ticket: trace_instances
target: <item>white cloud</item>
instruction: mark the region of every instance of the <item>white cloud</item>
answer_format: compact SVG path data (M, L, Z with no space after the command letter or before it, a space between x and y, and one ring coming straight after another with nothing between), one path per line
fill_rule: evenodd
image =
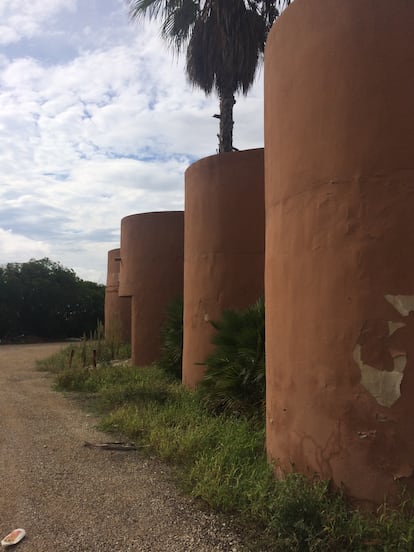
M25 262L33 258L41 258L49 255L50 251L50 248L48 244L40 241L32 240L25 236L13 233L11 230L6 230L0 227L0 261L2 265L8 262Z
M218 99L189 86L185 77L182 59L174 59L159 37L158 27L152 25L129 25L125 6L121 0L88 0L87 4L73 0L36 0L20 30L15 22L24 0L0 0L0 16L5 27L19 33L20 46L11 45L0 57L0 222L7 231L8 243L21 243L20 238L32 249L31 257L41 256L46 249L52 258L84 274L96 274L100 281L105 280L107 250L119 246L120 218L133 213L156 210L183 209L184 170L195 159L216 153L218 122L211 116L218 111ZM262 83L261 77L247 98L237 98L234 145L240 149L263 146Z
M0 16L2 23L0 30L0 43L7 44L17 42L23 38L31 38L42 32L45 23L62 10L66 10L75 11L77 0L31 0L29 5L27 0L0 0Z

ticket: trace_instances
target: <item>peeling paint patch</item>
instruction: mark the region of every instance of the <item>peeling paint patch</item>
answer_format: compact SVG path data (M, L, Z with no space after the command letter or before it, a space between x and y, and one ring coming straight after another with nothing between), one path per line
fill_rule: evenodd
M406 326L406 324L399 322L388 321L388 328L389 336L390 336L396 331L401 328Z
M393 363L394 369L391 371L383 370L379 370L363 362L361 356L361 345L357 344L354 349L353 354L353 358L360 368L361 374L361 383L366 390L370 393L381 406L390 407L396 402L401 395L400 387L403 377L404 370L407 364L407 356L400 352L393 354Z
M358 364L361 374L361 384L375 399L381 406L390 407L398 400L401 395L401 384L407 363L407 355L405 350L393 350L388 348L383 341L384 335L374 335L374 341L367 339L370 337L370 333L362 329L359 341L353 351L353 355L354 361ZM412 312L414 312L414 295L396 295L386 294L384 297L398 312L402 316L406 317ZM378 355L382 353L384 346L392 358L393 370L387 370L379 369L374 366L365 363L362 359L362 348L364 348L364 359L385 366L384 360L378 363L377 360L382 360L376 354L376 341L381 349L378 351ZM392 336L397 330L406 326L404 322L387 321L388 337ZM371 321L371 326L377 327L379 321Z
M407 363L407 356L405 352L395 351L390 351L392 356L393 361L394 371L398 372L403 373L406 367Z
M414 311L414 295L391 295L387 294L389 295L385 295L385 299L403 316L408 316L410 312Z

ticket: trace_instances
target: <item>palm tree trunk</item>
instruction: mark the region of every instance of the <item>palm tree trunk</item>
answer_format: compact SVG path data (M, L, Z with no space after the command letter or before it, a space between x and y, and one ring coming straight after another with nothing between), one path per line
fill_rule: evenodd
M235 102L235 100L233 92L220 94L220 119L219 142L219 153L228 152L233 151L233 109Z

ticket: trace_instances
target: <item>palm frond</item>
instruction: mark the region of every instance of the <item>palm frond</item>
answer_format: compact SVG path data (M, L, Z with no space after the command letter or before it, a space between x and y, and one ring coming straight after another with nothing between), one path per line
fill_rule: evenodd
M126 0L127 4L129 8L129 14L131 19L137 19L146 18L153 19L159 17L159 15L165 12L169 12L170 8L170 0Z
M190 82L199 86L209 94L214 87L221 94L240 90L246 93L251 86L254 80L259 57L263 51L267 32L267 24L261 14L255 9L249 8L243 0L228 0L224 3L216 0L211 0L206 2L193 28L187 51L187 72Z
M167 14L162 25L162 36L180 52L188 41L192 33L199 11L199 2L192 0L176 0L176 7Z

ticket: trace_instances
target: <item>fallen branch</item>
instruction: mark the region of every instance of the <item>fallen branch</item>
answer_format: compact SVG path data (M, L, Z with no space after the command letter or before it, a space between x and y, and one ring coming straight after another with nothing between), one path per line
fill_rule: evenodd
M84 447L99 448L109 450L113 450L130 451L137 450L143 447L137 447L134 443L114 442L96 443L84 442Z

